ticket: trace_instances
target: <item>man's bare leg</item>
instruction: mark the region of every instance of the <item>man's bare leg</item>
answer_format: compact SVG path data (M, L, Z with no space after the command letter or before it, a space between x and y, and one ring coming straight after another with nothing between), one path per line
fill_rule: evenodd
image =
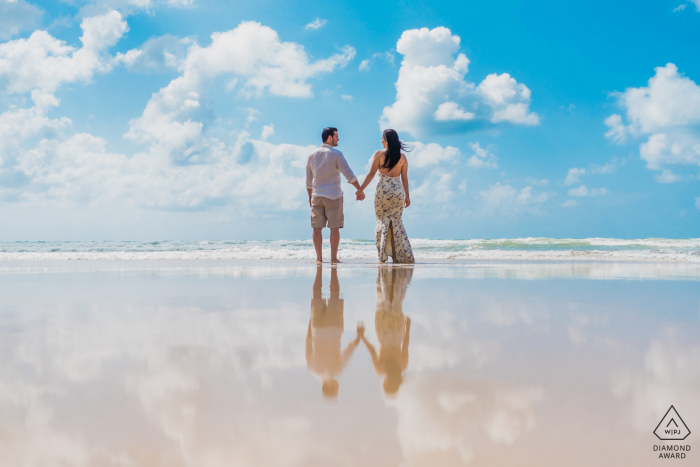
M323 241L322 232L322 228L314 228L313 231L312 237L316 253L316 263L322 263L322 239ZM332 234L331 237L332 239Z
M337 256L340 238L339 228L331 228L330 240L331 250L331 263L339 263L342 262L338 260Z

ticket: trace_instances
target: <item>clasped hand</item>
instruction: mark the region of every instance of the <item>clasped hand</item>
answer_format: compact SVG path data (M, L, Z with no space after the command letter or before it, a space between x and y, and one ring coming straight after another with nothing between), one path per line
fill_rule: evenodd
M357 190L356 193L356 199L357 201L361 201L365 199L365 195L363 191L361 190Z

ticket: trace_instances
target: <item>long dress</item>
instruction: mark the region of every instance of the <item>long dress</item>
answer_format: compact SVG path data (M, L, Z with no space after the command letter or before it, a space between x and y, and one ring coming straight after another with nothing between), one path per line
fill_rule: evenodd
M385 263L390 255L395 263L415 263L410 243L402 221L402 214L405 202L405 193L399 176L391 177L380 173L374 199L375 210L377 221L375 232L375 240L380 261ZM393 245L397 251L393 251L391 237L393 231Z

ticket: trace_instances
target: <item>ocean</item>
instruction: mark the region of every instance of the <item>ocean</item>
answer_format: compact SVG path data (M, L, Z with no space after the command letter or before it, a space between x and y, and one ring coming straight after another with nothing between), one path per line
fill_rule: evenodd
M641 262L673 262L700 263L700 238L676 239L655 238L639 239L596 238L576 239L533 238L516 238L512 239L469 239L463 240L411 239L412 245L417 262L486 260L491 261L585 261ZM6 242L0 242L0 261L45 260L214 260L218 259L273 260L311 260L315 258L312 242L307 240L188 241L167 240L146 242L136 241ZM341 241L339 257L346 260L376 261L376 249L373 240L354 239ZM325 249L329 246L326 240Z

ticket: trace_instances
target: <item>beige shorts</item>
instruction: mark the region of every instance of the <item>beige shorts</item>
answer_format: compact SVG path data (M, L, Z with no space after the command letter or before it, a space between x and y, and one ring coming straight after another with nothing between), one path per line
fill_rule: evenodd
M316 196L312 198L311 215L311 224L312 228L323 228L327 226L330 228L342 228L344 225L343 202L343 197L336 199L332 199L324 197Z

